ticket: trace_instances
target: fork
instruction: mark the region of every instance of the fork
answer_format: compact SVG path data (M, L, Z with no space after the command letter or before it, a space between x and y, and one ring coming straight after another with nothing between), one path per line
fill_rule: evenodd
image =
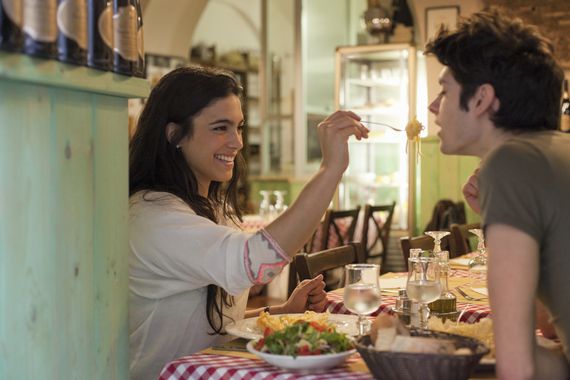
M404 132L404 129L397 128L385 123L380 122L364 121L361 120L360 123L375 125L377 125L387 127L395 131L402 132Z
M453 290L455 290L464 298L469 301L482 301L487 299L489 297L485 297L479 298L473 297L468 294L459 287L457 287Z

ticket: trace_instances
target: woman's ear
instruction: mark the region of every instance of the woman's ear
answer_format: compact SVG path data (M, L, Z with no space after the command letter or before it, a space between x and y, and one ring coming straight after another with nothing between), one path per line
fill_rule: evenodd
M171 143L174 138L176 134L180 132L180 127L178 124L171 122L170 121L167 125L165 130L166 136L168 142Z

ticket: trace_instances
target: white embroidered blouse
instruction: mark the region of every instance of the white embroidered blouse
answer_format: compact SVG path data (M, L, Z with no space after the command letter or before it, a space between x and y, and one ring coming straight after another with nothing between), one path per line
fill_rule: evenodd
M129 305L130 373L133 380L158 378L159 372L166 363L178 357L190 354L229 339L225 336L207 334L211 331L206 316L206 303L207 285L212 284L218 285L234 296L234 306L224 309L224 325L231 321L243 319L249 288L254 284L269 282L291 260L265 230L253 234L243 232L234 225L220 225L198 215L182 200L168 193L150 192L139 192L131 197L129 208Z

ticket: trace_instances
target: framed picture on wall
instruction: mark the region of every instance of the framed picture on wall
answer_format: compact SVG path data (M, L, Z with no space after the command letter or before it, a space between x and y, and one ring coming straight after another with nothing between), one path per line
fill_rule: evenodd
M430 39L436 32L439 28L442 23L449 28L453 29L457 26L460 10L460 6L443 6L441 7L432 7L426 8L426 39Z

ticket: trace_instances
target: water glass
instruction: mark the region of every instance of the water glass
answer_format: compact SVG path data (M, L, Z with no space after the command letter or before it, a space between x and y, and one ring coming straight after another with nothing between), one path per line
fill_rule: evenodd
M471 287L486 287L487 261L487 257L483 232L481 229L471 229L468 231L477 236L478 240L477 249L477 255L471 259L468 263L469 273L471 280Z
M381 301L381 294L379 282L380 266L376 264L350 264L345 266L345 274L344 305L348 310L358 315L358 330L359 336L364 335L367 331L368 324L366 323L365 316L373 313L380 307Z
M427 328L427 324L430 310L428 304L438 299L441 295L440 268L439 260L433 256L425 256L421 255L417 257L410 257L408 267L408 275L406 287L408 297L420 304L420 312L421 316L420 327L423 329Z

